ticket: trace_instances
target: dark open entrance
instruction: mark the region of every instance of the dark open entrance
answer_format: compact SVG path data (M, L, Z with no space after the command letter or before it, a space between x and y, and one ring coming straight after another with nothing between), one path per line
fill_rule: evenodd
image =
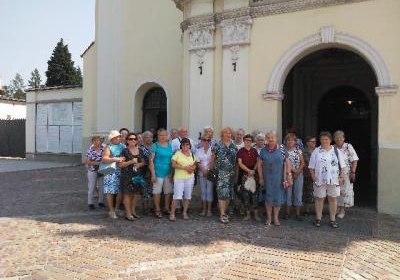
M165 92L161 87L156 87L149 90L144 96L142 110L143 114L142 121L143 119L142 126L142 131L149 130L156 130L160 128L167 128L167 100Z
M339 129L344 131L346 135L346 141L354 146L359 157L358 177L355 186L355 205L376 207L377 193L377 126L378 100L374 90L377 85L376 77L370 67L362 57L350 51L335 48L331 48L315 52L301 59L291 70L285 82L284 89L285 97L283 103L283 131L289 127L296 127L303 138L309 135L318 135L320 131L327 130L333 132Z

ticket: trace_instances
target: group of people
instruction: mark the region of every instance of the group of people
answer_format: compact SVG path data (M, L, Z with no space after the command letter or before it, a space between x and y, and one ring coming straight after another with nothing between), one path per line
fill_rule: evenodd
M306 137L304 146L302 141L293 130L287 133L282 144L278 144L278 137L276 132L246 134L243 129L234 130L228 126L221 130L219 141L214 136L214 129L207 125L202 133L198 143L190 138L186 127L171 130L159 129L153 140L153 132L147 131L141 134L132 133L124 128L119 131L113 130L108 134L108 144L103 144L100 136L94 136L90 147L87 152L85 161L88 171L88 201L89 209L95 209L94 194L98 188L98 207L105 207L104 195L107 203L109 217L116 220L122 200L125 212L124 217L131 222L141 217L136 210L139 202L142 198L144 211L149 212L152 204L154 213L157 219L167 215L170 221L175 221L178 211L182 212L183 219L189 219L189 211L193 188L198 183L201 189L201 216L211 217L213 213L213 202L217 202L220 223L229 223L232 213L235 209L244 216L244 221L253 218L260 222L259 206L265 204L266 216L265 225L280 226L280 207L285 204L282 219L290 219L293 206L296 220L302 221L305 215L309 215L312 205L315 204L315 226L320 228L325 197L328 201L330 226L337 229L336 217L344 218L346 208L354 206L354 194L353 187L357 166L358 157L352 145L344 142L345 138L343 131L336 131L332 137L330 132L322 131L319 136L320 146L316 147L317 137Z

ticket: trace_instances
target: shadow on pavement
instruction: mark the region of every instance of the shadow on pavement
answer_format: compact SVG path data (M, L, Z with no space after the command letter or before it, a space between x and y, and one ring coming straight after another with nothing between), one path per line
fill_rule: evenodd
M86 172L83 166L38 170L0 173L0 217L34 221L54 224L58 227L49 226L49 230L53 231L62 237L88 237L103 240L107 238L113 238L140 241L168 246L206 246L211 243L215 243L227 241L249 245L290 250L340 252L353 240L381 239L400 243L400 219L389 215L377 214L374 210L357 208L351 210L340 223L340 228L335 230L329 228L326 216L321 228L317 229L312 224L313 216L302 222L292 220L282 222L282 227L268 226L252 221L242 222L240 217L235 217L230 224L224 225L219 222L216 216L210 218L200 217L198 195L192 202L191 221L184 221L178 215L178 219L175 223L170 222L165 218L157 219L152 216L146 216L134 222L130 222L123 219L113 220L107 218L105 210L97 209L93 211L87 210L86 199L87 199Z

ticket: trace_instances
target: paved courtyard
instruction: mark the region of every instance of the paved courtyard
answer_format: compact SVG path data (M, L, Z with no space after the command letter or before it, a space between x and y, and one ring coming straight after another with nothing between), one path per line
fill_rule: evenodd
M48 169L0 173L0 279L218 279L400 279L400 218L386 215L379 215L368 209L355 209L348 214L337 230L330 229L325 218L323 226L318 230L312 224L312 217L303 222L283 221L281 227L267 227L260 223L240 221L238 217L226 225L220 224L216 217L204 218L198 215L198 207L193 208L190 222L179 219L173 224L165 218L160 220L147 216L133 223L123 219L111 220L107 218L104 210L87 211L85 169L81 166Z

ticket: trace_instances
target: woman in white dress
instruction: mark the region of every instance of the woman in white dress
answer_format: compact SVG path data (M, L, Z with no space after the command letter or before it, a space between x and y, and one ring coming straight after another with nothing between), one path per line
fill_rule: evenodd
M351 144L345 142L345 135L343 131L339 130L334 133L334 139L335 145L342 153L344 157L345 164L344 169L344 183L342 187L341 185L340 197L338 197L338 213L337 217L342 219L345 215L345 209L354 206L354 195L353 184L355 181L355 177L357 165L359 159L355 150Z

